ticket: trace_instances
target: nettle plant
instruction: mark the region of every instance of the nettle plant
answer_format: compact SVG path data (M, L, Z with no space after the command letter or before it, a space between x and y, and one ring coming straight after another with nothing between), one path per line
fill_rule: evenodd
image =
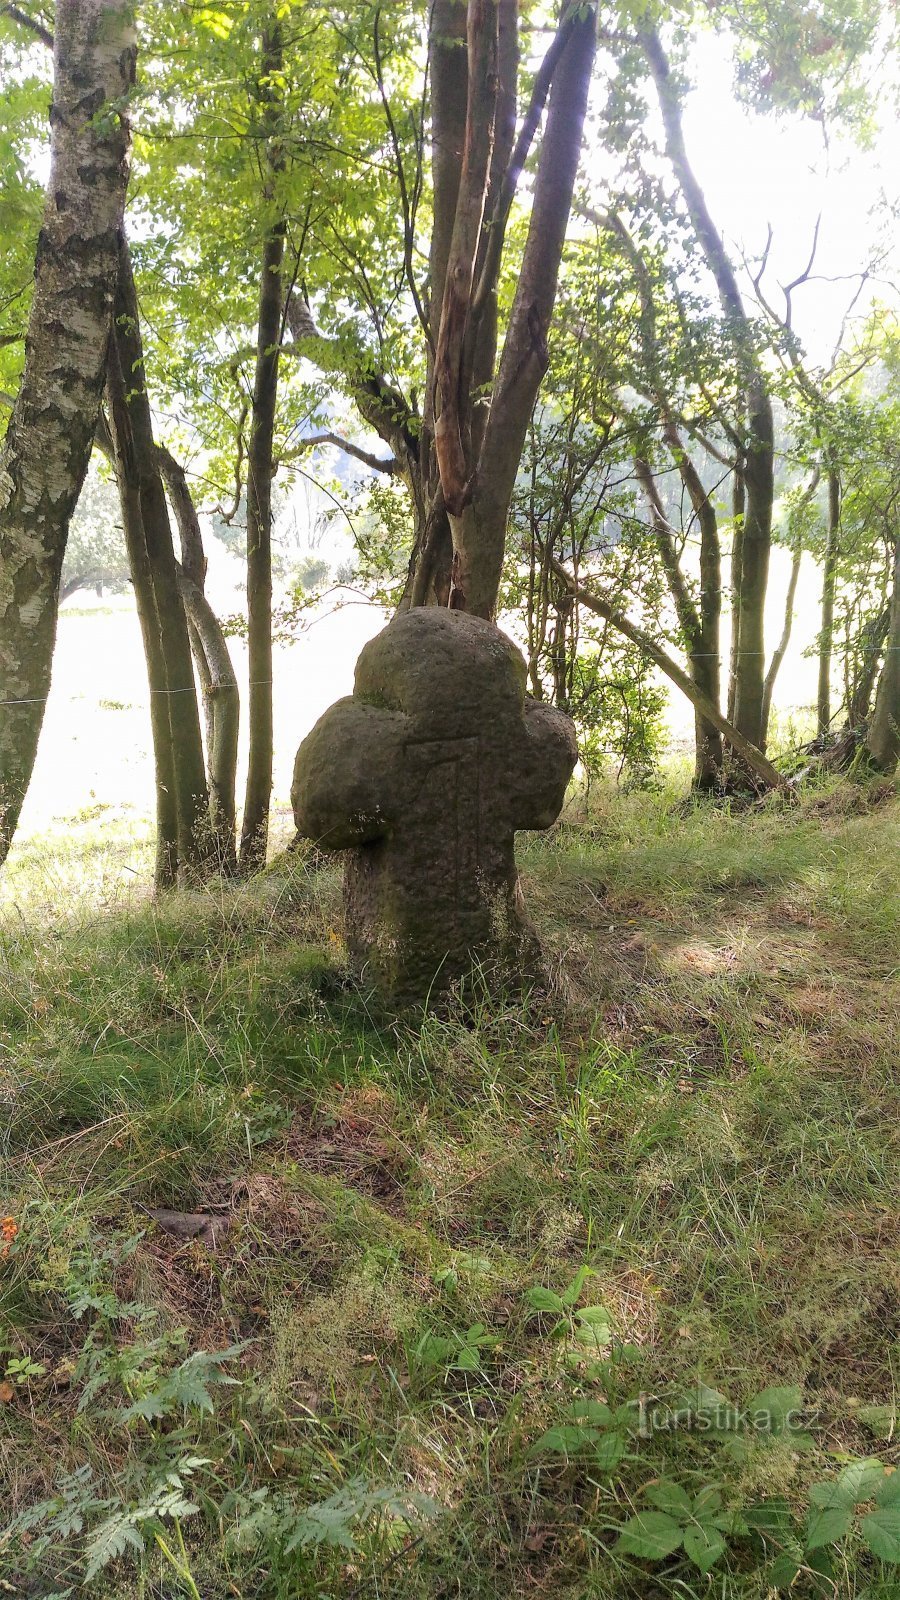
M527 1290L524 1300L532 1313L554 1315L550 1336L560 1341L562 1371L568 1374L572 1395L552 1425L532 1443L530 1456L544 1462L556 1461L612 1479L620 1469L657 1466L660 1447L672 1449L677 1435L715 1446L720 1470L682 1470L683 1483L670 1472L656 1473L639 1493L646 1504L625 1522L608 1523L616 1554L648 1562L687 1561L705 1575L737 1545L759 1557L769 1589L789 1590L802 1575L825 1595L835 1595L835 1548L848 1540L860 1543L880 1562L900 1565L900 1472L876 1458L847 1461L837 1476L811 1485L806 1516L800 1517L783 1496L742 1504L721 1465L744 1462L756 1451L782 1444L799 1453L815 1448L801 1390L795 1386L770 1386L739 1405L701 1382L692 1393L665 1398L633 1393L641 1351L618 1336L613 1315L603 1305L577 1305L591 1270L584 1267L560 1293L541 1286Z

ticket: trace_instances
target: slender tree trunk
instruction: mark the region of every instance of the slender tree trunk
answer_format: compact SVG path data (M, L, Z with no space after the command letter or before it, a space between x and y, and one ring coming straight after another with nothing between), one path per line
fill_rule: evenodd
M767 672L764 687L763 720L763 736L767 739L774 687L790 641L794 616L796 595L802 559L802 550L798 539L793 553L791 570L786 598L783 628L779 643L774 652Z
M695 681L708 700L720 707L721 695L721 553L716 512L707 496L698 509L700 525L700 577L698 649L692 662ZM695 787L708 790L720 787L723 778L724 758L721 730L699 715L695 727L696 754L695 767Z
M202 682L207 721L207 767L212 841L219 870L230 877L237 868L236 835L236 775L240 713L239 687L222 627L204 593L181 571L179 575L179 587L193 638L195 657Z
M822 737L828 733L831 723L831 674L834 630L834 614L837 566L840 543L841 503L841 488L839 474L833 468L828 471L828 522L823 567L823 582L819 647L817 700L817 734Z
M236 777L240 707L239 686L224 631L205 594L206 563L199 520L182 465L161 445L156 453L178 526L182 559L177 571L179 588L188 620L191 646L203 695L206 726L207 775L212 843L220 871L230 876L236 869Z
M739 622L734 719L735 727L756 746L764 749L765 735L763 720L765 692L765 608L770 560L772 511L774 498L774 429L771 403L762 377L753 376L749 384L748 413L749 446L744 471L746 500L741 547Z
M895 540L893 590L891 599L889 628L885 648L885 657L876 693L874 706L867 737L867 750L873 764L884 772L894 772L900 758L900 535Z
M847 711L847 726L852 729L858 729L867 721L879 671L879 665L891 623L891 609L889 604L883 611L863 626L860 639L861 659L858 673L848 700Z
M160 737L158 787L173 782L177 825L178 874L189 877L207 870L211 862L208 797L195 683L187 624L180 592L169 517L147 395L137 301L127 244L121 241L114 335L115 363L111 362L110 407L117 471L127 490L128 514L132 521L130 548L143 544L134 579L146 592L139 603L146 650L148 633L155 635L147 655L152 701L163 701L165 714L153 710L154 745ZM170 882L169 868L160 860L161 882ZM137 528L134 496L141 526ZM168 796L163 810L168 819ZM123 521L127 505L123 497Z
M732 481L732 543L730 568L731 586L731 634L727 704L728 720L733 721L738 676L740 627L740 606L742 575L742 556L745 501L743 470L741 463L736 463Z
M737 367L746 398L747 444L743 466L744 506L739 571L733 574L738 597L739 617L733 649L734 679L733 725L756 747L765 739L762 725L765 670L764 617L771 542L771 526L774 495L774 425L771 398L754 349L753 332L723 240L715 225L685 150L679 94L657 31L649 30L639 35L656 87L666 135L666 148L708 267L715 280L722 308L731 332Z
M281 215L271 225L263 244L260 279L256 361L248 458L247 507L247 559L249 756L240 846L240 867L243 872L255 871L265 865L273 770L272 560L271 556L273 452L283 300L282 269L286 228ZM281 38L277 27L263 40L262 63L266 79L281 63Z
M61 572L69 524L86 473L103 388L117 265L117 235L122 219L127 178L125 125L117 108L133 83L135 55L131 8L124 0L57 0L48 196L36 255L34 293L27 334L25 369L0 454L0 863L8 853L31 776L51 677Z
M650 509L653 528L666 577L688 653L691 676L704 699L720 706L721 678L719 657L721 566L716 512L672 423L665 433L698 516L701 532L699 609L695 604L681 568L674 530L670 525L649 464L641 457L635 459L635 470ZM695 788L712 790L722 783L724 762L721 731L695 707Z
M111 439L126 547L144 649L150 699L150 717L153 746L156 805L156 847L154 881L157 891L174 886L178 879L179 853L178 811L175 772L175 757L167 700L168 678L161 640L161 633L151 559L146 544L137 471L131 444L126 385L115 342L109 353L107 385Z

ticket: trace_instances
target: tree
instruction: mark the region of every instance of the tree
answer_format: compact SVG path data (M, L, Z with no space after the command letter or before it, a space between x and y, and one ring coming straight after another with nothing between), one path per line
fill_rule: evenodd
M127 138L121 110L134 76L134 39L128 0L57 0L50 172L44 218L37 250L24 370L0 456L0 738L0 861L8 853L32 770L50 681L62 566L69 523L88 465L103 386L127 174Z
M211 862L212 844L209 829L209 806L189 634L179 580L145 374L138 304L127 241L121 236L113 334L108 366L109 423L125 533L149 677L157 794L157 842L156 885L161 888L204 872Z
M264 232L260 268L256 358L252 396L247 475L247 584L250 748L241 833L240 862L242 870L255 870L265 865L273 766L272 600L272 487L275 470L274 449L280 348L284 318L284 290L281 277L286 231L283 203L273 205L275 182L282 161L278 146L277 77L283 70L283 42L278 21L264 30L261 49L261 137L262 205L272 213Z
M683 133L680 95L657 30L646 30L639 35L654 82L665 129L666 149L707 265L715 281L726 323L730 331L743 392L744 419L736 477L738 510L735 519L732 560L733 620L733 723L739 732L761 749L764 745L765 658L764 615L770 555L774 490L774 420L768 381L760 358L755 331L746 311L733 266L689 161Z
M532 408L547 365L547 340L581 145L596 38L595 7L566 0L557 33L537 73L517 135L515 124L519 80L518 5L512 0L471 0L467 8L451 0L436 0L430 11L429 47L432 123L430 270L427 300L416 278L415 225L422 188L420 172L408 173L385 73L381 8L374 13L371 70L384 110L403 220L402 252L404 277L424 348L424 405L422 415L372 359L349 360L346 342L321 335L305 304L293 295L287 312L297 351L341 378L364 419L392 447L394 467L408 486L415 512L414 542L404 605L438 603L490 617L496 611L510 504ZM511 269L505 251L509 213L545 107L547 118L534 180L530 225L519 261L498 362L502 271Z

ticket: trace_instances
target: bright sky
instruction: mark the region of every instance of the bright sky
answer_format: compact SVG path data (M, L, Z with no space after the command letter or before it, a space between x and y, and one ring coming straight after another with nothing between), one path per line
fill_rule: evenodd
M770 223L774 236L764 287L779 313L785 306L776 286L797 277L806 267L818 215L822 218L814 273L838 282L811 281L795 294L795 328L815 360L829 359L860 272L872 260L885 219L871 216L882 190L895 203L900 197L900 140L891 97L885 96L888 115L870 151L833 134L826 154L821 126L800 117L782 121L751 114L733 98L731 66L724 43L709 33L701 37L691 61L698 85L687 104L684 122L687 149L715 219L738 260L742 251L751 259L761 256ZM898 301L897 290L887 281L871 286L876 297ZM896 238L892 259L882 270L882 277L897 280ZM869 298L864 296L858 309L864 310Z

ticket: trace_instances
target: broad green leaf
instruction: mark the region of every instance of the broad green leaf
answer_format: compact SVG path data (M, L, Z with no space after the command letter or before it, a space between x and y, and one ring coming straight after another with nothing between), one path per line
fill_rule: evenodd
M801 1389L796 1386L772 1386L756 1394L745 1408L757 1433L778 1435L786 1431L797 1432L802 1428L803 1397Z
M780 1590L789 1589L802 1569L802 1555L799 1551L796 1557L787 1551L782 1551L774 1560L766 1575L773 1588Z
M770 1534L775 1537L783 1539L793 1527L794 1519L790 1506L784 1497L774 1497L768 1500L757 1503L746 1508L743 1515L746 1522L753 1529L763 1534Z
M595 1443L593 1455L594 1464L599 1470L609 1471L621 1461L625 1453L627 1441L619 1432L611 1432L607 1434L598 1436Z
M720 1531L710 1523L693 1523L685 1528L683 1538L684 1549L690 1560L705 1574L726 1551L726 1543Z
M863 1518L860 1527L862 1535L872 1553L882 1560L891 1563L900 1563L900 1505L888 1507L880 1507Z
M852 1520L852 1506L848 1504L832 1504L832 1505L813 1507L808 1517L805 1541L806 1549L812 1551L834 1542L844 1537L849 1530Z
M710 1517L719 1511L722 1505L722 1493L713 1486L704 1486L695 1497L693 1504L693 1515L702 1521L704 1517Z
M869 1499L880 1485L884 1476L883 1464L875 1458L868 1458L850 1463L843 1468L837 1479L837 1487L852 1505Z
M560 1297L563 1305L568 1308L573 1306L581 1293L585 1281L591 1269L581 1266Z
M578 1320L585 1323L610 1325L612 1321L611 1313L605 1307L599 1305L580 1308L575 1314Z
M612 1330L607 1323L581 1322L575 1330L575 1336L579 1344L587 1348L608 1350L613 1338Z
M662 1512L651 1511L639 1513L625 1524L617 1541L615 1548L635 1556L651 1560L662 1560L681 1546L683 1537L683 1527L671 1517Z
M570 1456L582 1452L600 1438L598 1430L573 1424L560 1424L546 1431L531 1447L531 1453L546 1451Z
M526 1302L536 1311L550 1311L559 1314L565 1311L566 1307L562 1298L552 1290L540 1286L536 1286L528 1290L525 1295Z
M656 1508L685 1521L691 1514L691 1500L685 1490L678 1484L669 1480L662 1480L647 1487L645 1491L645 1497Z
M478 1349L470 1347L465 1347L460 1352L456 1360L455 1365L458 1370L464 1372L475 1372L480 1370L481 1362Z
M608 1405L604 1402L592 1400L576 1401L571 1408L571 1415L574 1421L603 1425L611 1423L613 1419L613 1413Z
M874 1496L880 1507L891 1507L900 1506L900 1471L895 1470L891 1471L886 1470L883 1475L881 1481L875 1490Z

